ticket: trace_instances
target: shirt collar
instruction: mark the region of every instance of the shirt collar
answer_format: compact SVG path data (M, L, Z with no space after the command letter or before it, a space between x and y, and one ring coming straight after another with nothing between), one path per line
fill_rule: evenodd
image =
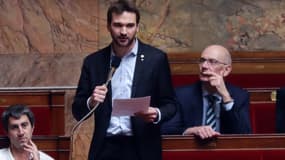
M218 98L218 101L221 101L221 97L218 93L210 94L203 86L202 89L202 93L203 97L205 97L209 95L212 95Z

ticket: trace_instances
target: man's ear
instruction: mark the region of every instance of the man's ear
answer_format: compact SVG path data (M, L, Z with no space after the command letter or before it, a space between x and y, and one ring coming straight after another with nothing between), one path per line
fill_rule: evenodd
M34 128L36 127L32 126L32 134L33 136Z
M223 74L223 78L224 77L228 76L231 72L232 70L232 66L231 65L227 65L225 68L225 70Z

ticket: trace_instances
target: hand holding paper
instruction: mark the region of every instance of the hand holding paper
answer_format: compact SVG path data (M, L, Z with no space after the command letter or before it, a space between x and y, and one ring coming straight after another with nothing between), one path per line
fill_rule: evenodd
M147 111L145 112L139 112L135 113L135 116L142 118L145 122L154 122L156 121L158 117L158 113L157 109L153 107L149 107Z

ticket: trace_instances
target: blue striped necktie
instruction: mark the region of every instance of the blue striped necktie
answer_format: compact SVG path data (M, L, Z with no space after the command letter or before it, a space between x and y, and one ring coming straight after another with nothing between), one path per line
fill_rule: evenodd
M216 103L218 99L217 97L212 95L208 95L207 97L209 106L208 107L206 113L206 125L211 126L214 131L215 129L215 132L217 128L216 123L215 107Z

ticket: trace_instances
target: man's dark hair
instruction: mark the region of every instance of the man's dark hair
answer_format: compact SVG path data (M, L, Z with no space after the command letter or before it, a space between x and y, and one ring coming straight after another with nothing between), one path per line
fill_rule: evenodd
M136 23L139 24L140 19L140 15L139 11L136 7L134 3L129 0L119 0L115 2L111 4L111 5L108 10L107 15L107 21L108 25L110 25L112 20L112 15L113 13L118 14L122 14L124 11L134 13L136 14Z
M9 118L12 117L16 119L19 119L22 115L26 115L28 118L30 122L32 127L34 127L35 120L33 112L25 105L19 104L15 104L17 105L12 105L7 108L2 114L1 120L2 118L2 124L5 130L8 131L8 128Z

